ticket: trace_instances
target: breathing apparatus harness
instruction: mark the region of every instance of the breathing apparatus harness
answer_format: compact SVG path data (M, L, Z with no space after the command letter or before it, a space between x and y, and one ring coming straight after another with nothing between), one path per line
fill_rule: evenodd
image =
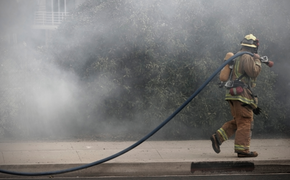
M224 82L221 82L219 87L222 88L223 86L227 89L229 89L231 94L233 95L237 95L242 93L243 89L242 91L243 88L248 88L251 92L253 97L254 96L255 98L255 95L253 95L253 92L251 88L250 82L250 78L248 75L248 84L247 84L240 80L247 75L244 73L236 79L234 80L232 80L233 68L235 65L235 60L236 62L235 58L229 65L230 73L227 81L223 83ZM239 88L240 87L242 88Z
M232 96L239 95L245 90L243 89L249 89L250 93L251 96L255 104L257 95L255 95L253 91L250 82L251 84L251 79L249 76L248 77L245 72L236 79L234 80L232 80L233 69L235 65L236 61L236 59L234 59L234 60L230 62L228 67L230 71L229 76L226 82L221 82L219 85L220 88L224 87L229 90L229 92ZM254 114L258 115L261 113L261 109L258 107L254 109L251 105L244 103L243 102L242 106L247 107L253 110ZM260 59L262 63L266 63L269 66L267 63L269 62L267 55L260 58ZM242 81L241 81L243 77L244 77L247 76L248 80L248 81L249 82L245 83ZM253 56L253 54L249 54L252 56ZM239 56L238 58L240 58Z
M255 103L257 95L254 94L252 89L250 77L246 75L246 73L244 73L236 79L234 80L232 80L232 76L234 65L235 67L236 59L233 59L232 61L228 63L229 64L223 68L220 75L221 82L219 83L219 87L222 88L224 87L229 90L229 93L234 96L234 95L238 95L242 93L244 88L249 90L253 100ZM269 61L268 57L266 56L262 56L261 58L260 56L260 61L265 64L269 67L271 68L274 64L273 61ZM256 109L253 109L251 105L244 103L243 102L242 106L245 106L253 110L253 112L257 115L261 114L261 110L258 106ZM247 76L248 80L248 84L247 84L240 80L246 76ZM232 53L228 53L225 58L226 61L229 57L235 55ZM252 56L253 56L253 54L249 52L248 54ZM227 77L225 74L226 72L228 75ZM240 57L242 55L241 53ZM236 57L239 58L239 56ZM224 78L226 77L227 79ZM222 74L223 72L223 76Z

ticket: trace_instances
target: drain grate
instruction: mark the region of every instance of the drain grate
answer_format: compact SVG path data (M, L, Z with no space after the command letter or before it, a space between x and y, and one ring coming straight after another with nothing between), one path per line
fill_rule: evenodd
M220 161L216 162L192 162L191 165L191 172L193 173L197 171L206 172L231 172L236 171L240 172L247 171L253 171L255 168L255 166L253 162L241 161L237 162L225 161Z

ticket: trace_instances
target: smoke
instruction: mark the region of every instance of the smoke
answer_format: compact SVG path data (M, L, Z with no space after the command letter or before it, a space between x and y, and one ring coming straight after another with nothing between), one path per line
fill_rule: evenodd
M82 22L84 26L77 26L65 35L70 38L56 39L60 46L66 46L62 52L51 54L38 44L44 43L43 37L44 33L32 33L28 35L18 27L18 41L23 38L28 46L23 45L23 42L18 42L19 46L13 47L2 46L0 50L11 48L3 54L1 61L1 73L2 95L1 126L0 131L8 136L17 137L25 136L38 139L82 137L118 139L118 135L131 139L141 136L153 129L164 119L163 112L173 112L175 106L162 112L156 112L151 108L141 104L142 96L136 92L129 101L136 101L135 105L145 106L142 112L135 112L133 107L130 116L123 115L124 120L129 116L133 121L124 121L118 117L111 117L110 113L118 111L113 109L103 111L108 104L123 93L121 87L125 86L132 87L132 82L128 81L121 82L112 78L110 74L96 72L87 77L79 72L94 71L94 52L109 49L111 44L117 43L120 47L128 45L121 42L114 42L115 37L120 37L123 31L116 29L114 33L108 34L111 29L123 16L114 19L108 15L113 14L109 10L99 17L88 19L94 21L96 29L90 29L86 26L86 22ZM160 39L150 39L151 42L160 41L166 44L167 34L177 37L192 51L192 55L199 57L214 52L213 58L221 59L227 51L237 52L240 40L247 34L252 33L260 39L261 44L260 51L262 55L268 55L275 63L274 71L284 76L276 82L278 86L287 85L279 90L285 96L278 96L286 105L290 105L288 92L290 87L289 82L289 63L285 63L285 59L289 59L290 55L287 49L289 41L290 16L284 16L288 11L289 4L287 0L277 3L267 0L257 2L241 0L233 2L229 0L211 1L194 0L190 1L174 0L144 0L140 1L126 1L124 9L132 18L147 17L142 15L146 14L149 6L156 6L160 9L159 13L149 15L156 17L156 21L145 25L150 26ZM173 135L167 135L177 126L184 130L187 124L173 122L156 134L161 139ZM112 62L108 70L115 69L120 76L125 74L126 68ZM137 38L130 42L138 47L145 41L140 34L136 34ZM167 50L171 52L179 50L181 45L172 46L168 44ZM176 31L190 26L194 27L192 32L180 32ZM192 12L193 16L180 18L182 12ZM191 133L197 136L203 132L199 129L193 129ZM153 113L158 119L143 121ZM116 51L114 57L121 57L127 53ZM153 97L147 105L161 102ZM185 39L183 34L192 34L193 39ZM7 16L1 15L1 19L7 21ZM28 11L24 16L30 16L32 12ZM67 23L75 24L79 23L71 20ZM76 16L81 8L73 12ZM128 33L134 33L133 29L128 29ZM88 7L88 9L94 13L94 9ZM78 43L74 41L68 39L78 39ZM68 58L72 53L75 58ZM55 33L62 31L61 27ZM95 5L101 2L94 1ZM125 32L124 39L128 37ZM116 5L121 2L115 1ZM104 57L103 53L98 55ZM134 48L127 51L134 51ZM104 59L105 62L111 59ZM204 35L201 39L200 34ZM88 4L93 2L84 2Z

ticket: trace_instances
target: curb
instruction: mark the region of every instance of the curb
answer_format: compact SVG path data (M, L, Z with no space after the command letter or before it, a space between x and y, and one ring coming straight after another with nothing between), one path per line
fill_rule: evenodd
M290 173L290 160L282 160L280 161L248 161L248 163L254 164L254 169L243 170L233 169L222 170L220 169L218 170L214 168L197 170L192 173L191 168L192 162L173 162L165 163L167 162L137 163L106 163L102 164L92 167L72 172L61 174L40 176L43 177L96 177L121 176L131 177L142 176L153 176L176 175L191 175L189 176L199 175L230 174L261 174ZM61 170L79 166L83 165L85 164L33 164L29 165L1 165L0 169L12 171L17 172L43 172ZM0 178L12 178L19 177L28 178L32 176L18 176L2 173L0 173ZM234 161L224 161L220 163L240 163L236 161ZM193 162L198 163L214 164L217 162Z

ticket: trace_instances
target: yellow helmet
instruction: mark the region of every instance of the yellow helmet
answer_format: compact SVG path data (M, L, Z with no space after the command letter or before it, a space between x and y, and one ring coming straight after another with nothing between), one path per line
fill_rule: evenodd
M241 42L241 45L244 46L255 48L258 48L259 44L259 40L252 34L249 34L248 36L247 34Z

